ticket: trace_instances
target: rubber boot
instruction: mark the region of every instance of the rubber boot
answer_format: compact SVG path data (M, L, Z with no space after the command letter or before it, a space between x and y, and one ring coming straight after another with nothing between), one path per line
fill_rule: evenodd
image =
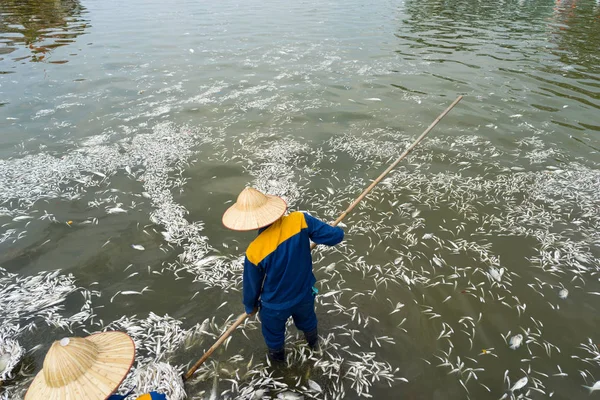
M318 343L319 341L318 330L316 327L314 330L307 332L305 330L304 335L306 340L310 348L314 351L318 351L319 347Z
M275 349L273 349L269 348L268 351L269 357L272 361L277 363L281 363L285 361L285 348Z

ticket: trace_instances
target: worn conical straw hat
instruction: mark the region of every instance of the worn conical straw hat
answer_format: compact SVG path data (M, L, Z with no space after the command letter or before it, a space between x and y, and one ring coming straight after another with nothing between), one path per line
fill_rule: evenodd
M135 352L135 345L131 338L123 332L105 332L83 338L73 337L54 342L45 357L42 370L38 373L25 395L25 400L105 400L118 388L133 364Z
M236 203L231 206L223 215L222 222L227 228L238 231L246 231L258 229L272 224L284 214L287 208L286 202L281 197L270 195L266 195L253 188L245 188L239 195Z

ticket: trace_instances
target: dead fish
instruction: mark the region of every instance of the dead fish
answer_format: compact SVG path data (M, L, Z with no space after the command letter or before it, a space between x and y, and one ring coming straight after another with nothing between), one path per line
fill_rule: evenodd
M492 278L498 282L500 282L504 273L505 269L503 268L498 269L494 267L490 267L489 272L489 273Z
M558 295L560 299L566 299L568 297L569 291L566 289L564 288L560 290Z
M584 386L586 385L582 386L590 391L590 394L597 390L600 390L600 380L598 381L596 381L593 386Z
M277 399L286 400L303 400L304 396L298 394L290 391L286 391L284 392L278 393L277 398Z
M308 385L311 390L318 392L322 392L322 389L319 384L314 381L309 379L308 381Z
M0 354L0 373L3 373L4 371L8 366L10 361L11 361L11 357L10 354L6 353L2 353L4 354Z
M513 392L522 388L526 386L528 382L528 378L527 377L523 377L516 382L510 390L512 392Z
M325 268L325 272L329 273L333 271L335 268L336 263L332 263L330 264Z
M523 336L522 334L518 334L510 338L510 348L514 350L515 350L520 347L523 341Z
M217 400L218 398L218 375L215 375L214 377L213 386L210 395L209 400Z
M131 247L136 250L143 251L146 249L141 245L133 244L132 243Z
M28 219L32 219L34 217L28 216L18 216L14 218L13 219L14 222Z
M107 213L109 214L126 213L127 213L127 210L125 210L119 207L115 207L113 208L107 209Z

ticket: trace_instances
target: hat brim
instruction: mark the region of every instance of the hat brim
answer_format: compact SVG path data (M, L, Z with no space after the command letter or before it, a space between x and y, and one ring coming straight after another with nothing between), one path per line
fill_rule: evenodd
M223 215L222 220L223 225L227 228L236 231L247 231L256 230L267 226L278 220L284 214L287 209L287 203L280 197L272 195L265 195L268 199L264 205L251 211L245 211L238 208L236 203L227 209Z
M42 369L37 375L25 395L25 400L105 400L118 388L127 375L133 364L135 356L135 345L132 339L126 334L122 332L105 332L85 337L95 343L98 349L98 358L93 362L92 366L75 381L60 387L52 387L47 383Z

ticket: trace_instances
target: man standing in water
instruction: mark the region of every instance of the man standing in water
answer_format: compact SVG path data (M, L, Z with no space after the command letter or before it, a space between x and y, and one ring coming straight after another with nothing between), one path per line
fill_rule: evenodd
M252 315L260 308L259 314L262 326L262 332L272 361L285 361L285 330L287 320L292 317L297 328L303 331L309 346L314 350L318 344L317 318L314 309L314 298L317 290L313 287L316 281L312 269L310 242L332 246L341 242L345 232L340 228L331 226L305 213L293 212L284 217L287 205L282 198L264 194L252 188L246 188L239 195L236 203L225 212L222 219L223 223L227 228L237 231L258 230L258 236L247 248L244 266L243 285L243 303L247 314Z

